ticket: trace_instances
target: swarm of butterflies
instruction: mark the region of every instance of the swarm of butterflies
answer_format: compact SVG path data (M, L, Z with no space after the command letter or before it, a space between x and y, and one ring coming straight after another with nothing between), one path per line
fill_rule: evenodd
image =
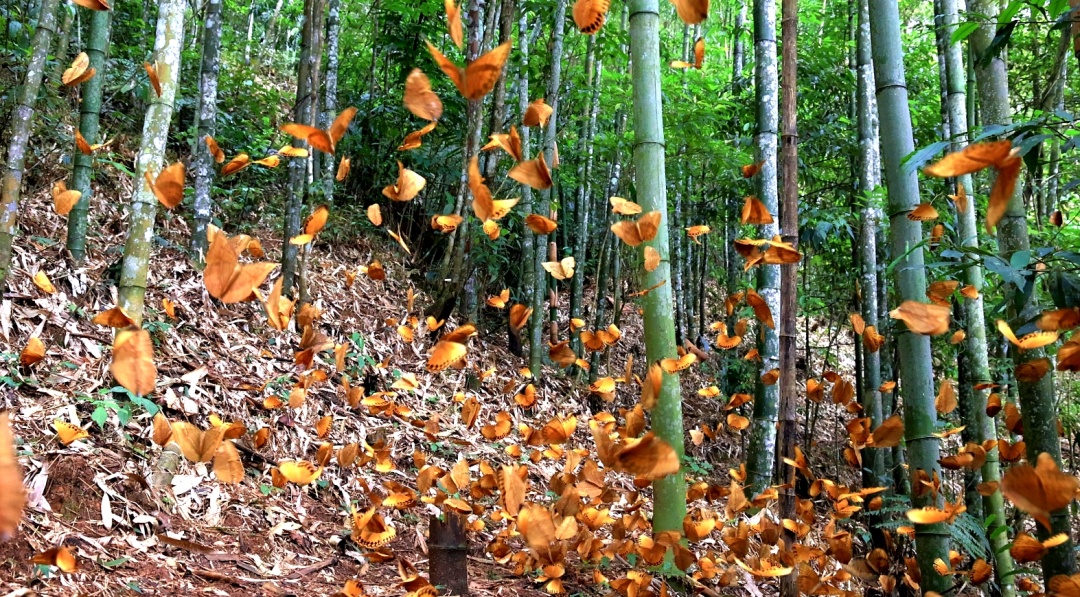
M806 457L797 448L790 479L755 496L745 495L746 465L731 470L728 486L693 481L686 496L690 507L680 530L653 532L643 489L658 478L683 473L676 450L647 429L647 413L657 406L664 375L675 375L710 357L690 344L674 355L648 365L643 379L635 375L631 356L621 377L598 378L587 390L611 403L620 385L641 387L638 404L615 415L601 412L587 421L592 447L573 447L580 423L574 415L557 415L538 430L518 422L516 443L510 443L516 417L506 409L480 420L482 405L475 395L455 394L461 424L493 442L505 442L504 452L514 460L563 462L544 487L533 487L526 466L460 459L446 470L414 451L415 484L387 479L377 488L360 481L363 498L350 510L351 539L375 562L394 560L392 513L415 508L466 518L470 531L488 534L487 553L519 574L533 573L548 594L565 594L569 555L592 566L591 580L627 597L665 596L669 588L661 578L630 565L622 577L609 580L595 563L614 560L678 566L695 587L737 585L742 571L764 579L798 572L798 589L808 595L850 595L849 581L877 582L888 593L900 582L918 590L920 570L911 556L896 562L880 547L856 559L853 534L841 523L859 511L881 509L883 487L855 490L815 475ZM272 329L285 332L293 320L302 333L293 359L301 372L286 401L272 395L259 405L266 410L303 407L310 387L330 380L317 357L331 350L348 407L420 427L431 441L441 437L438 415L422 420L396 398L421 389L415 373L403 373L386 392L351 384L346 371L347 348L318 331L319 309L284 297L280 277L265 298L260 289L277 265L266 260L260 241L247 235L231 236L211 225L203 280L209 295L225 304L260 301ZM158 446L173 446L191 463L208 463L221 483L240 483L246 475L237 441L260 451L272 441L272 428L264 425L251 434L245 425L211 416L206 428L156 414L149 439ZM383 438L338 446L329 440L336 421L328 414L315 423L316 436L323 440L313 459L281 460L269 472L274 486L311 486L331 465L343 469L370 465L379 474L396 470L392 447ZM1070 505L1080 487L1080 479L1063 473L1050 455L1040 454L1036 464L1010 466L999 485L980 485L983 496L998 491L1049 530L1051 514ZM857 416L846 424L850 439L843 455L850 466L861 469L863 449L896 447L904 437L903 419L893 414L875 429L854 400L854 386L834 371L806 382L807 399L821 403L828 387L831 401ZM985 219L990 231L1003 216L1022 163L1009 141L973 144L925 169L931 176L952 177L990 167L998 171ZM120 384L137 395L152 394L157 376L151 338L121 307L98 314L93 323L116 329L111 372ZM978 299L978 289L948 280L930 284L927 303L907 300L889 314L914 334L941 335L949 332L952 299ZM509 41L460 68L428 41L431 56L465 99L479 102L494 88L511 50ZM0 413L0 541L12 537L22 520L25 492L7 413ZM643 270L653 272L663 259L653 245L664 215L621 197L610 197L612 213L628 217L610 228L626 246L641 249ZM550 166L542 153L527 160L516 126L507 133L493 133L483 150L502 149L516 161L507 177L538 190L550 188L559 153ZM435 127L444 109L427 76L418 68L405 81L404 106L428 124L406 136L399 150L415 150ZM519 199L494 199L473 155L466 170L474 214L491 240L499 238L499 221L510 214ZM1021 351L1055 344L1061 332L1080 326L1080 309L1044 312L1035 331L1018 338L1006 321L997 321L998 331ZM431 348L425 369L431 374L468 367L469 342L479 331L468 322L442 334ZM939 461L944 470L977 469L995 447L1006 462L1020 461L1026 444L1002 440L966 445ZM800 262L799 250L779 238L735 240L747 268ZM292 122L281 130L332 156L357 111L348 107L327 130ZM308 150L289 146L256 161L241 152L229 161L212 136L202 141L225 177L253 165L275 168L283 157L307 158ZM734 411L754 400L749 394L733 394L725 402L726 421L689 430L693 444L749 428L750 419ZM185 165L177 161L144 181L164 207L174 210L183 200ZM982 584L993 576L993 566L981 558L960 569L967 559L953 551L948 562L935 562L936 571ZM810 482L810 499L797 499L795 519L774 520L769 507L798 474ZM768 304L752 288L726 298L725 311L731 318L745 300L759 328L776 326ZM572 17L582 33L595 34L605 23L609 0L576 0ZM412 201L425 188L425 178L398 161L398 179L382 191L393 202ZM412 317L415 295L409 288L404 321L387 321L407 344L422 330L436 334L447 322ZM1033 562L1066 539L1062 534L1040 541L1020 532L1010 551L1019 563ZM587 351L603 351L621 340L617 326L589 331L582 320L569 322ZM962 501L909 511L907 517L914 524L952 523L965 510ZM401 587L414 597L434 597L436 590L408 561L397 557ZM535 408L538 394L527 369L502 388L523 411ZM725 321L712 324L717 346L726 352L740 347L752 323L742 317L730 332ZM511 330L521 331L533 309L512 303L508 288L485 301L490 308L507 309ZM36 554L33 561L70 574L79 570L75 555L64 545ZM291 244L307 247L325 227L331 212L322 205L314 209ZM994 393L988 398L987 415L1004 412L1006 427L1015 434L1024 432L1017 407ZM691 25L707 18L709 0L672 0L680 19ZM760 225L775 221L762 201L748 195L741 212L741 224ZM74 87L96 75L83 52L63 74L62 83ZM1058 370L1080 371L1080 340L1073 338L1058 349ZM877 352L885 337L854 313L850 321L868 351ZM560 366L590 366L563 341L551 344L548 356ZM540 98L527 107L522 126L545 127L554 110ZM81 196L58 181L52 188L55 211L66 216ZM57 440L65 445L91 438L88 429L56 419ZM20 353L20 364L30 368L46 358L47 346L35 335ZM460 10L452 0L445 0L450 37L459 50L464 42ZM941 477L915 470L912 483L919 495L940 493ZM934 404L946 415L957 407L955 382L944 380ZM538 235L551 234L559 225L550 215L528 214L523 223ZM1048 359L1026 363L1014 373L1020 381L1036 381L1050 370ZM570 257L542 264L556 280L573 277L577 263ZM1049 591L1080 597L1080 576L1052 578ZM381 262L374 260L345 276L349 287L360 272L376 282L387 278ZM814 500L823 501L830 509L818 548L807 541L819 516ZM431 228L449 234L465 220L459 213L433 215ZM705 52L704 38L694 43L694 62L673 61L671 67L702 69ZM907 216L926 223L939 217L932 204L922 204ZM381 206L373 202L366 211L374 226L384 226ZM365 596L362 584L351 580L337 595ZM90 146L76 130L77 149L88 156L105 145ZM42 293L56 290L41 271L33 279ZM692 241L711 231L706 224L685 229ZM161 95L154 64L144 65L152 88ZM969 205L964 187L951 197L961 211ZM702 398L720 398L720 389L712 385L697 391ZM75 0L93 10L110 10L102 0ZM742 167L743 178L754 178L765 162ZM340 159L336 180L349 176L349 158ZM776 384L780 370L764 371L761 383ZM166 298L161 307L174 319L176 305ZM913 527L899 527L894 535L913 537ZM410 249L398 233L386 231L408 253ZM555 498L548 504L528 499L545 493ZM1023 590L1038 590L1031 579L1020 578ZM784 546L783 531L793 534L797 543ZM930 237L940 239L945 229L938 223ZM965 338L961 329L949 338L954 345ZM897 384L889 380L879 390L893 392ZM742 358L761 360L753 347ZM938 434L943 440L960 432L954 429ZM492 375L473 366L482 381ZM666 282L633 294L643 296Z

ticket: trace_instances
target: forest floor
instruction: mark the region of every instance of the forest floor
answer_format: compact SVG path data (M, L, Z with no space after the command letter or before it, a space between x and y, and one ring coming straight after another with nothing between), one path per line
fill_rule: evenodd
M90 322L94 315L113 307L125 225L114 198L129 195L127 176L98 181L110 196L94 195L87 264L75 269L64 256L65 221L54 213L46 190L24 198L9 291L0 305L0 332L5 346L0 364L0 408L10 409L29 494L29 506L18 538L0 545L0 594L83 595L331 595L352 578L362 582L367 596L404 595L395 560L379 562L350 540L349 504L389 480L415 485L414 452L449 470L460 456L494 465L523 461L539 494L562 465L550 459L510 458L504 445L523 442L516 432L503 442L488 442L477 432L503 410L512 412L516 423L540 429L557 414L581 420L572 446L589 448L587 384L551 368L537 386L538 403L529 411L514 407L513 397L527 382L517 369L527 364L507 351L503 313L489 308L468 356L478 371L490 371L475 394L483 405L474 428L462 425L454 395L465 390L466 370L428 374L424 367L432 341L425 332L406 343L396 329L411 316L420 316L431 299L412 283L403 254L391 241L316 242L308 262L313 303L323 311L318 326L334 342L350 344L347 370L371 392L388 389L403 374L414 373L420 386L393 396L397 417L348 407L331 352L316 358L315 366L329 373L329 381L310 387L303 407L268 411L262 401L272 394L286 399L299 371L292 358L300 335L271 329L259 302L222 305L206 295L201 274L181 249L190 237L184 217L162 215L152 258L144 326L154 336L158 383L152 400L172 420L188 420L204 428L210 415L245 424L250 432L268 426L274 430L270 442L257 451L248 436L240 440L248 477L235 486L217 482L203 464L182 463L170 486L159 489L152 484L162 451L150 441L152 413L116 390L110 373L112 330ZM391 449L390 463L346 469L330 465L315 485L277 489L270 484L270 468L282 459L313 459L320 443L374 442L383 438ZM539 584L494 561L484 550L497 529L471 533L469 576L472 595L543 595ZM687 428L704 423L716 427L724 415L716 398L702 398L695 391L716 382L717 366L705 362L682 375ZM725 429L712 441L686 447L711 483L727 484L727 467L737 465L745 439ZM426 517L435 507L422 505L391 518L398 533L389 550L426 573ZM645 369L640 319L635 304L628 302L622 316L623 339L614 346L599 375L620 376L631 353L639 376ZM29 562L34 554L63 543L78 557L79 571L68 575ZM47 359L30 368L20 367L18 353L33 334L47 345ZM57 418L89 428L90 437L64 447L51 426ZM564 579L570 593L605 593L588 574L570 569ZM388 271L384 283L358 275L350 286L345 275L376 257ZM610 412L635 405L639 391L633 384L619 385ZM269 232L259 236L270 260L280 255L281 239ZM54 294L43 293L31 280L41 270L57 288ZM334 418L327 438L318 437L314 423L326 414ZM164 313L162 298L176 302L176 319ZM418 296L410 312L404 299L412 286ZM105 424L91 423L96 411Z

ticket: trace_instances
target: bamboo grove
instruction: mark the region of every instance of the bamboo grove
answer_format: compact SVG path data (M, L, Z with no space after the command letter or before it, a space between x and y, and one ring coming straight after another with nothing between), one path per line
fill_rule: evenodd
M493 591L470 583L470 560L503 569L520 590L638 597L677 594L884 595L1080 595L1074 536L1080 356L1080 170L1076 162L1080 5L1066 0L855 0L809 3L792 0L315 0L27 0L2 7L0 247L0 334L4 339L0 427L0 563L0 591L85 586L120 595L124 569L148 553L205 556L216 525L198 520L254 502L279 511L327 509L335 523L287 528L339 553L287 577L292 558L268 549L258 573L283 582L318 573L329 595L434 595ZM58 527L46 484L50 468L74 454L95 466L102 513L78 514ZM211 566L159 590L185 591L250 582ZM130 521L108 504L125 477L152 497ZM174 514L191 526L143 533L147 521Z

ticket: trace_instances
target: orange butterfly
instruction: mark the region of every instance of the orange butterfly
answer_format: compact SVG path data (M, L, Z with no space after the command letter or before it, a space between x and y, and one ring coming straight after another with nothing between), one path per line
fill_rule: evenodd
M277 264L270 262L260 262L240 264L238 253L224 234L218 234L214 238L207 252L204 272L204 283L210 295L226 303L245 302L256 299L253 291L262 284Z
M25 494L22 471L17 458L12 431L10 425L8 412L0 412L0 541L5 541L11 538L16 531L21 520L25 501Z
M950 153L936 163L925 168L924 172L931 176L944 178L977 172L987 167L993 167L997 173L988 201L986 220L987 231L992 233L994 228L1003 216L1012 197L1023 161L1018 155L1019 148L1013 148L1010 139L993 142L977 143L969 145L959 152Z
M81 52L72 63L70 67L63 72L61 79L64 86L74 87L94 77L97 70L89 66L89 57L85 52Z
M54 204L54 211L59 215L64 216L68 215L73 208L78 202L83 194L79 190L68 190L65 182L61 180L57 182L52 186L51 193Z
M611 225L611 230L624 242L629 245L635 247L656 237L660 221L662 215L660 211L653 211L644 215L636 221L627 220L621 221Z
M405 82L404 105L410 112L419 118L434 122L442 116L443 106L440 99L433 91L429 79L424 72L417 68L410 73Z
M540 98L530 103L523 115L523 125L529 127L542 127L546 125L550 117L553 113L553 108L545 102L545 98Z
M156 63L153 65L144 62L144 68L148 75L149 81L157 96L160 97L162 93L162 89L159 77L157 73L157 68Z
M160 171L156 179L152 177L148 168L144 173L144 177L152 192L162 205L171 210L177 206L184 198L185 165L181 162L176 162Z
M708 15L710 0L670 0L675 7L678 15L683 22L689 25L695 25L700 23L706 19Z
M542 152L538 157L532 160L522 161L517 164L508 172L507 176L512 179L538 190L544 190L550 188L553 183L550 171L544 157Z
M426 184L426 179L422 176L411 170L405 168L401 161L398 161L399 175L396 184L384 187L383 191L383 195L394 201L409 201L416 197Z
M142 396L148 395L155 390L157 371L153 361L153 344L148 331L136 327L117 331L114 341L113 356L111 371L117 382L132 393Z
M692 63L680 60L671 61L670 66L677 69L686 69L691 68L698 69L702 68L705 52L705 41L703 37L695 41L694 50L694 55L695 61Z
M507 41L469 64L464 68L459 67L442 54L432 43L426 41L429 51L438 65L452 81L465 99L476 101L481 99L492 90L502 73L503 67L511 49L511 43Z
M573 10L573 17L576 25L581 32L590 35L594 34L604 25L607 13L610 7L610 0L577 0L574 5Z
M282 131L298 139L305 140L313 147L325 153L333 154L336 144L344 135L357 111L356 107L349 107L342 111L333 122L328 130L324 131L308 125L296 123L288 123L280 127Z
M444 6L447 18L448 31L453 42L459 49L463 47L464 43L464 35L463 26L460 9L453 0L444 0Z

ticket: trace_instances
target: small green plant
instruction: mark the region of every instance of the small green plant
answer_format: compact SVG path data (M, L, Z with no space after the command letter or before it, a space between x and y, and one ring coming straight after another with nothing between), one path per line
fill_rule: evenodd
M90 418L102 429L109 418L110 413L115 413L121 426L126 426L136 412L140 409L152 415L157 414L160 409L154 402L144 397L136 395L121 386L117 386L110 388L100 388L95 396L83 394L76 396L78 400L90 403L94 408Z

